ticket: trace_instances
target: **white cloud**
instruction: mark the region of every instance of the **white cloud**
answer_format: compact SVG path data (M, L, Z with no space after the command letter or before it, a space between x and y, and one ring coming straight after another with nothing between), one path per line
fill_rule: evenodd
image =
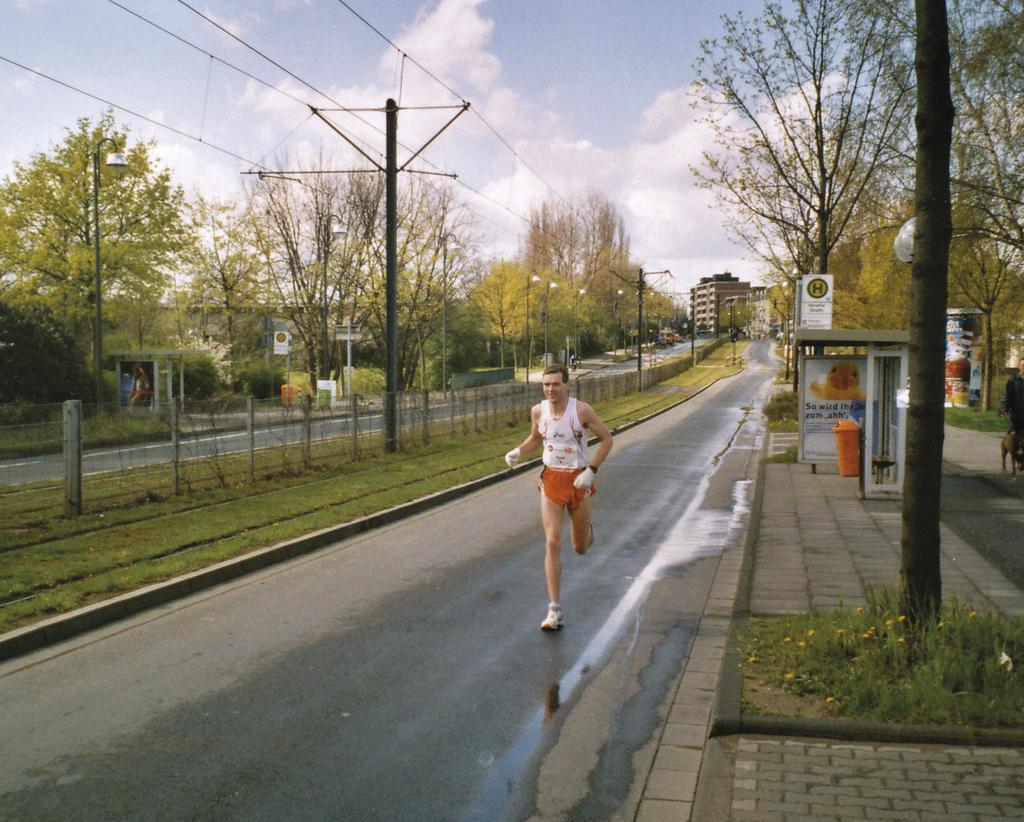
M4 84L0 89L3 93L24 98L29 98L34 96L35 92L35 87L31 78L19 76L9 82Z
M487 91L499 81L501 73L501 62L486 49L494 27L493 20L483 18L477 11L485 0L443 0L431 11L421 10L415 21L396 41L399 47L441 79L462 93L458 84L465 83L476 92ZM393 53L381 58L381 70L391 71L393 66ZM410 68L409 73L419 70Z
M156 135L159 139L151 154L158 165L171 169L174 183L182 186L189 193L202 192L205 196L228 199L242 195L241 168L225 164L223 155L194 143L166 139L166 135ZM141 139L147 139L146 134L140 134Z

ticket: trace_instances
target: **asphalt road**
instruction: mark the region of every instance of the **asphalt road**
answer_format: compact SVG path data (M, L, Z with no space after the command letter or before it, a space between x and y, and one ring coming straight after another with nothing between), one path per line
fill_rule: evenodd
M1007 475L986 476L981 475L945 472L942 477L941 520L970 545L994 562L1016 585L1024 587L1024 554L1021 550L1021 544L1024 540L1024 514L1024 477ZM993 452L993 463L998 464Z
M688 652L721 550L742 537L761 434L761 416L746 409L766 394L773 372L765 346L751 346L752 367L670 412L621 436L600 475L595 503L596 543L584 558L564 548L562 604L567 626L555 635L537 630L546 609L535 472L529 472L414 518L0 666L0 816L6 819L354 819L359 820L522 819L535 812L577 819L605 819L635 803L678 672Z

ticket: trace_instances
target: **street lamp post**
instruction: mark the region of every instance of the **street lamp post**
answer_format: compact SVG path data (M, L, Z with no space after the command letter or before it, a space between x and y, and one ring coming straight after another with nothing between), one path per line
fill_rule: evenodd
M331 229L335 222L340 223L342 219L331 213L327 218L325 223L323 245L323 264L321 318L322 322L321 337L321 379L329 380L328 361L328 319L329 315L328 292L328 264L331 242L332 238L340 237L342 233L340 229Z
M734 311L735 305L735 297L729 299L730 313L730 336L732 344L732 363L735 364L736 358L736 332Z
M457 238L453 233L449 232L442 237L442 252L443 256L442 263L442 391L447 392L447 350L446 346L447 334L446 326L447 294L447 270L448 244L449 238L457 243Z
M573 312L574 335L573 338L573 353L576 358L577 364L580 360L579 351L580 351L577 319L579 299L586 294L586 288L580 288L574 301Z
M100 181L100 172L99 157L101 148L104 143L110 143L116 150L116 142L111 137L103 137L96 143L93 153L93 202L94 224L94 251L95 265L94 278L95 300L95 336L94 340L95 356L95 386L97 410L101 404L103 395L102 376L102 351L103 347L102 328L102 273L101 269L99 197ZM106 159L107 167L124 168L127 163L124 155L116 152L111 152Z
M527 278L526 287L526 301L525 305L526 327L524 336L525 352L525 382L529 384L530 361L532 350L532 340L530 337L531 330L529 308L529 296L531 283L540 282L541 278L537 275L533 275Z
M624 292L623 289L617 289L613 304L616 325L615 330L615 354L617 357L619 337L622 329L621 317L619 313L619 299L623 296Z
M544 358L543 363L546 368L547 364L548 344L549 298L550 291L557 287L557 283L549 280L548 287L545 291L544 312Z

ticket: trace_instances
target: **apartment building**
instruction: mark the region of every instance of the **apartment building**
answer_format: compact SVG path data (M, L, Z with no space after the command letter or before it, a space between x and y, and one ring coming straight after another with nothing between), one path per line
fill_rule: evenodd
M698 284L690 290L691 306L694 321L698 332L717 334L722 327L720 319L723 309L728 312L728 299L746 299L752 287L749 282L740 280L728 271L722 273L700 278Z

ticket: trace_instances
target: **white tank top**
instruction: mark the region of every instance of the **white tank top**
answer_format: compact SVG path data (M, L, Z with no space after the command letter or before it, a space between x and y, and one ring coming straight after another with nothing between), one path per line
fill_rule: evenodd
M588 467L589 457L586 432L577 415L577 402L575 398L569 397L566 409L560 418L556 420L552 417L551 406L548 400L542 400L538 429L543 438L543 463L546 467L558 470L571 470Z

